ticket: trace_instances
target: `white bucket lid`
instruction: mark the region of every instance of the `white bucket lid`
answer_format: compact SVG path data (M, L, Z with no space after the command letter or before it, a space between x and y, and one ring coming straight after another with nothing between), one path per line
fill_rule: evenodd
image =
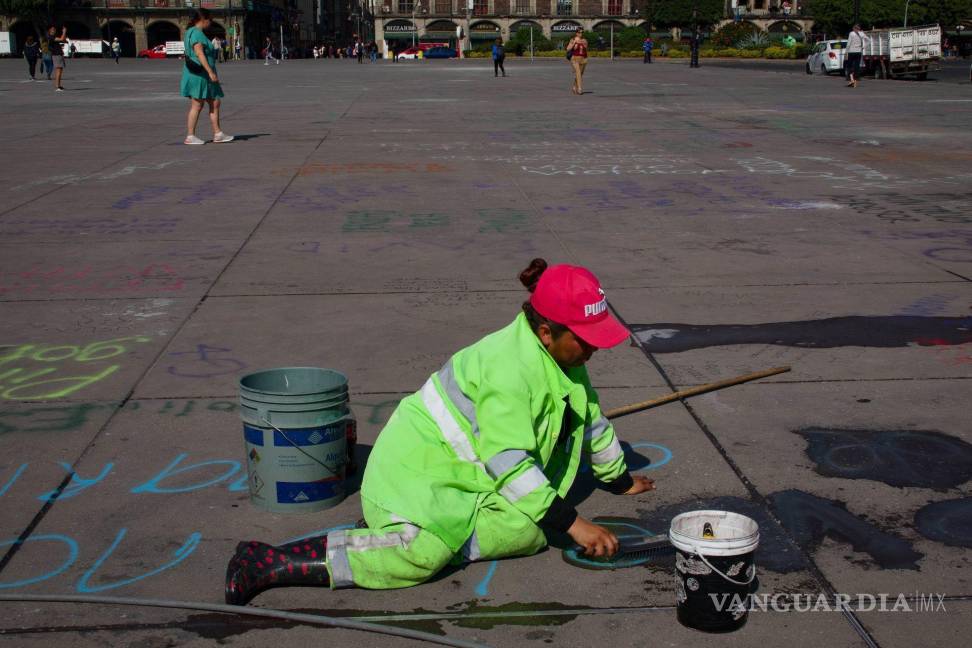
M759 542L759 526L753 519L737 513L715 510L689 511L677 516L671 522L669 537L673 545L679 550L691 553L699 553L709 556L727 556L743 554L755 550ZM706 523L710 524L716 538L703 538L703 528Z

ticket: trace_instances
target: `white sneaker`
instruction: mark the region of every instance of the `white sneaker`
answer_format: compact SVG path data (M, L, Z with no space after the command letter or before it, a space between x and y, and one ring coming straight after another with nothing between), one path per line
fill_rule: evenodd
M225 134L221 131L214 134L213 143L226 143L234 141L234 136Z
M204 140L199 138L194 135L189 135L184 139L184 144L189 145L201 145L205 144Z

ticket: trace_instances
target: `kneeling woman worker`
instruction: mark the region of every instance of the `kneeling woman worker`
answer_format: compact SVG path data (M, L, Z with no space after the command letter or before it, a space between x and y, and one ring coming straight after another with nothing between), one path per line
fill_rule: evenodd
M614 347L628 338L629 332L608 312L606 299L595 276L584 268L562 265L550 266L538 258L519 277L533 293L514 322L455 354L420 390L402 401L380 434L369 458L361 489L361 502L367 527L344 530L278 547L256 542L241 542L227 568L225 594L228 603L245 605L256 594L273 586L322 585L376 589L402 588L423 583L449 564L534 554L546 546L545 531L566 532L592 556L615 554L619 542L611 532L582 518L564 499L576 476L582 456L591 464L594 474L612 493L633 495L654 489L651 479L630 476L613 426L604 418L584 365L598 348Z

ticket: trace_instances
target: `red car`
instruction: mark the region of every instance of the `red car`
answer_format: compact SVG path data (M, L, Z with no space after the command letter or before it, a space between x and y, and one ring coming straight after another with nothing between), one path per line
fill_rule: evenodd
M143 50L138 53L138 58L143 58L166 59L166 48L163 43L152 48Z

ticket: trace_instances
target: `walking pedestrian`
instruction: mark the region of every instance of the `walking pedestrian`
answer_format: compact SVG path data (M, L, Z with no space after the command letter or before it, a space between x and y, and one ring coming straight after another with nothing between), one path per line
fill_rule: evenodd
M190 145L200 145L206 143L196 136L195 132L199 116L204 104L208 105L209 116L214 133L213 143L224 143L232 141L234 137L223 132L220 123L220 115L221 99L224 95L216 71L216 53L210 40L205 36L204 31L212 23L211 14L207 9L200 8L193 11L184 39L185 57L181 83L181 95L190 99L190 103L187 121L187 135L183 143Z
M846 86L856 88L858 83L863 52L864 43L867 38L863 33L859 24L855 24L848 36L847 43L847 68L849 81Z
M364 50L364 46L363 42L359 40L355 45L355 54L357 58L357 62L360 64L363 63Z
M571 89L574 94L583 95L583 90L582 81L588 58L588 41L584 38L582 29L578 28L574 36L568 44L566 49L567 53L567 57L572 67L574 74L574 81Z
M32 35L28 35L25 41L24 48L24 56L27 62L29 77L32 82L36 80L35 74L37 61L40 56L40 50L39 46Z
M643 43L643 50L644 56L643 63L648 64L652 64L652 52L654 44L652 39L649 34L644 40Z
M111 52L113 57L116 64L119 64L119 60L121 55L121 46L119 41L117 37L114 37L111 44Z
M502 72L502 77L506 76L504 67L505 53L501 38L496 38L495 42L492 46L492 56L494 64L494 77L498 77L501 70Z
M52 60L56 92L63 92L64 90L62 83L63 72L65 67L64 52L64 44L68 42L66 26L62 28L60 35L57 35L57 31L55 26L51 26L48 31L48 36L47 41ZM47 77L50 78L50 72Z
M240 41L237 36L235 43L235 60L241 60L242 56L242 46Z
M40 44L41 56L42 70L46 75L47 80L51 80L51 77L53 69L53 62L47 39L41 39Z
M271 60L274 61L279 65L280 61L273 56L273 43L271 37L267 35L265 42L265 48L264 52L265 56L265 65L269 65Z

